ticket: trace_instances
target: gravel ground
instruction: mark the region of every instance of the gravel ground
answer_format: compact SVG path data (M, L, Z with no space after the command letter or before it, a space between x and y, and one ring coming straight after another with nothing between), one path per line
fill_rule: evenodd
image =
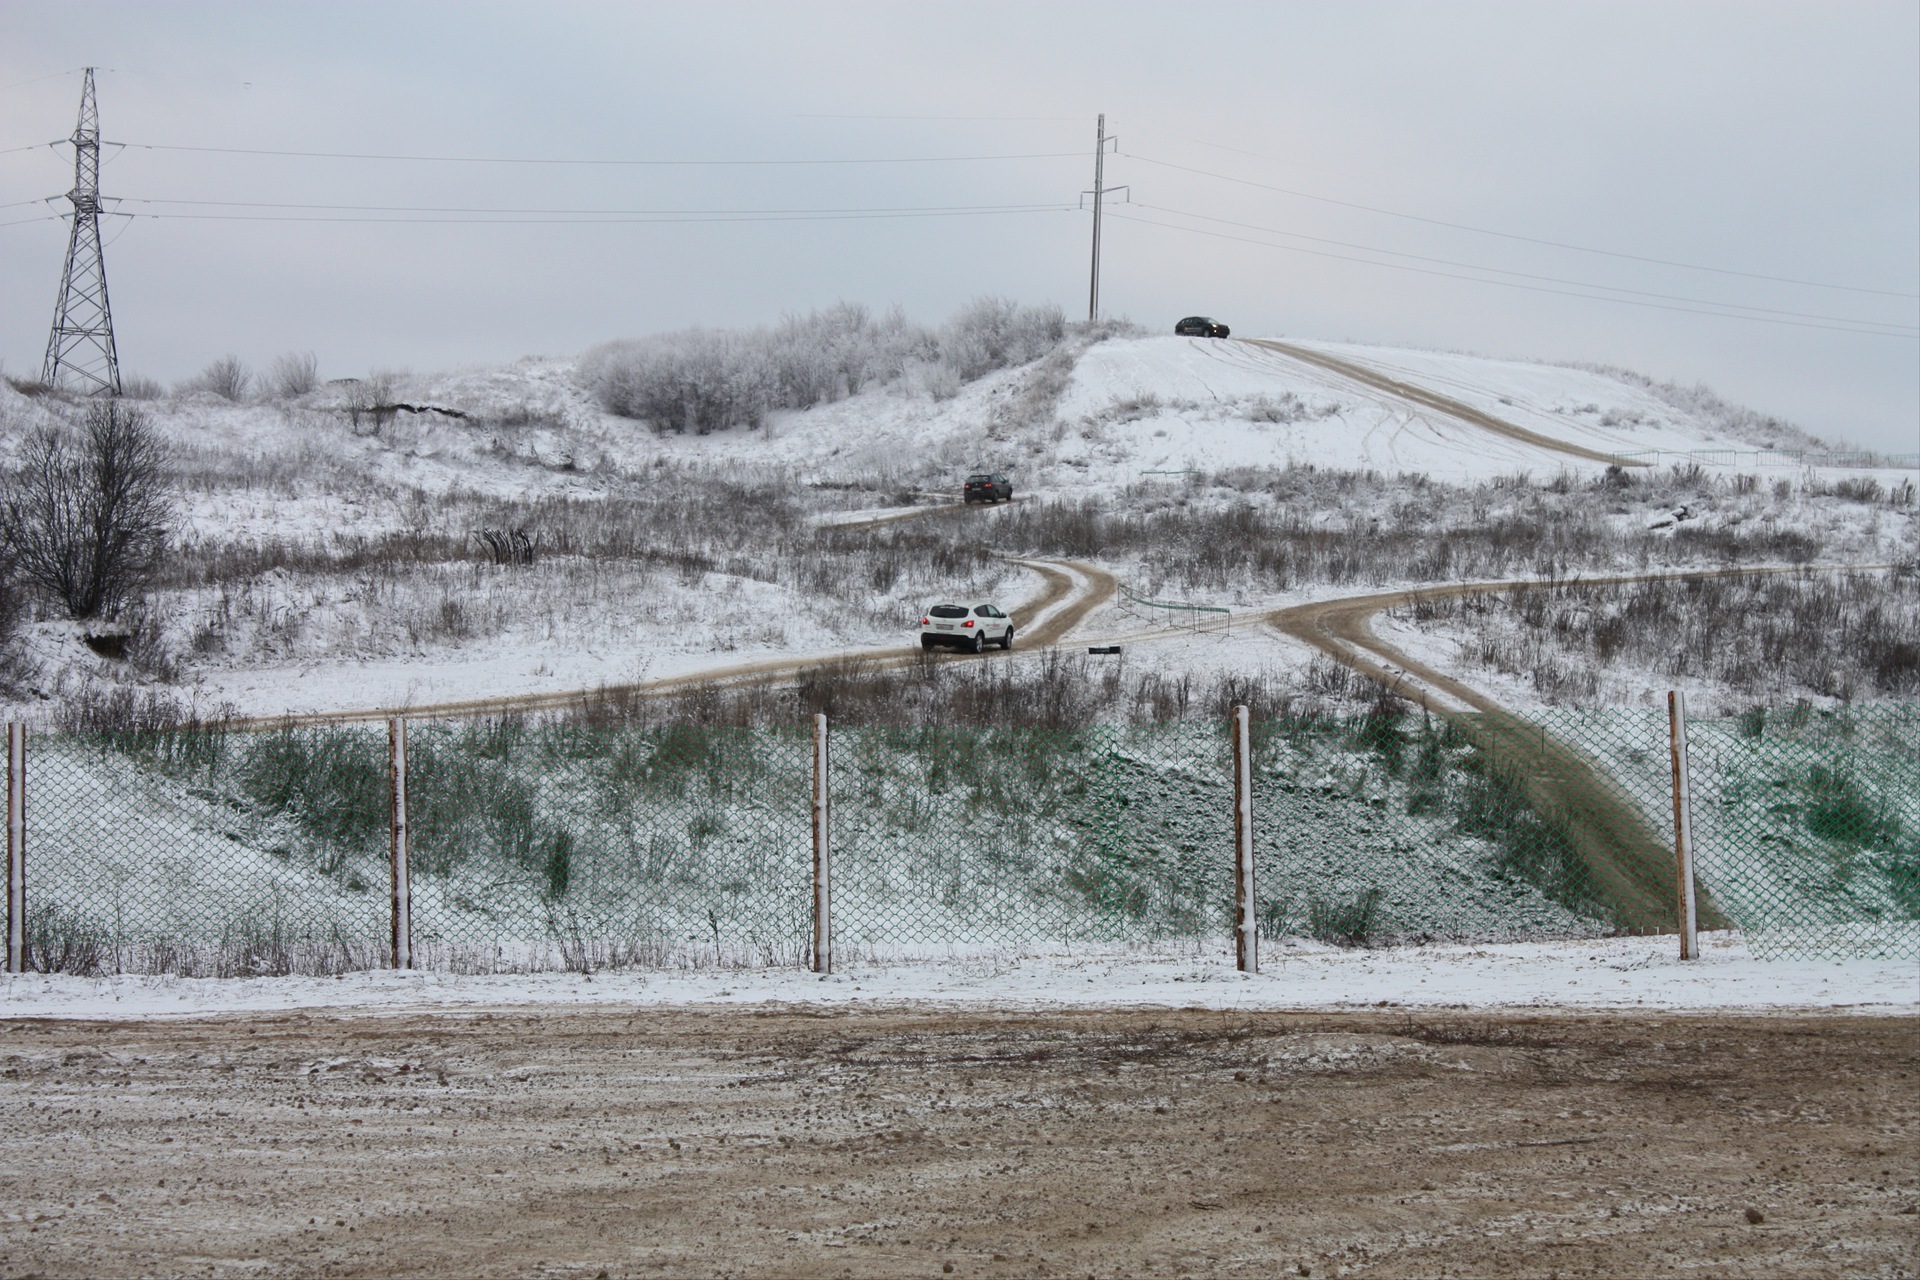
M1082 1009L1003 1014L919 1007L619 1007L378 1014L311 1010L107 1022L7 1019L0 1028L0 1275L1062 1276L1101 1275L1572 1275L1913 1276L1920 1229L1920 1043L1912 1018L1834 1014L1319 1012Z

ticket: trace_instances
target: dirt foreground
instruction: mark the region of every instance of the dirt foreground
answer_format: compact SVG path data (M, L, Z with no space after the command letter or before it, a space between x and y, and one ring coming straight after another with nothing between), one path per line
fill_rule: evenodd
M1920 1045L1911 1019L1844 1016L1318 1014L1116 1011L1014 1014L787 1007L383 1015L319 1012L114 1023L6 1020L0 1032L0 1275L1068 1276L1109 1275L1409 1276L1913 1276L1920 1233Z

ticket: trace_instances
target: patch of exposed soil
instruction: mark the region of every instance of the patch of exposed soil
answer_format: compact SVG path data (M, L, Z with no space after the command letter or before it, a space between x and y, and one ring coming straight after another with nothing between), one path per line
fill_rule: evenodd
M1920 1228L1920 1045L1910 1020L1853 1017L1316 1015L1120 1011L991 1016L926 1010L818 1011L777 1008L406 1015L286 1014L140 1023L0 1022L0 1274L213 1274L661 1276L1561 1275L1911 1276Z

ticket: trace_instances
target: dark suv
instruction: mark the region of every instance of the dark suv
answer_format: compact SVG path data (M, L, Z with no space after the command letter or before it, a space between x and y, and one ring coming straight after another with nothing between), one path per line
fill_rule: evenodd
M963 487L963 503L1005 501L1011 501L1013 496L1011 483L1005 475L989 473L975 473L968 477Z
M1205 316L1195 316L1182 319L1175 325L1175 334L1182 336L1194 336L1214 338L1227 338L1230 334L1230 327Z

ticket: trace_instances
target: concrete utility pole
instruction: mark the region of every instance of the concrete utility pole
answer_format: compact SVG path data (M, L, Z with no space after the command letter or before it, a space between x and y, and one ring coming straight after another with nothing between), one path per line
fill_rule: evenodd
M99 229L101 199L99 191L100 142L93 67L86 68L78 120L71 142L75 149L75 183L68 195L73 207L69 245L57 307L43 368L42 381L55 387L64 383L87 394L119 396L121 388Z
M1083 208L1085 195L1093 196L1092 257L1088 320L1090 324L1098 318L1100 279L1100 263L1103 197L1110 192L1129 191L1127 186L1106 188L1103 181L1103 163L1109 142L1117 145L1117 136L1110 137L1105 133L1104 113L1098 115L1094 183L1090 192L1083 192Z

